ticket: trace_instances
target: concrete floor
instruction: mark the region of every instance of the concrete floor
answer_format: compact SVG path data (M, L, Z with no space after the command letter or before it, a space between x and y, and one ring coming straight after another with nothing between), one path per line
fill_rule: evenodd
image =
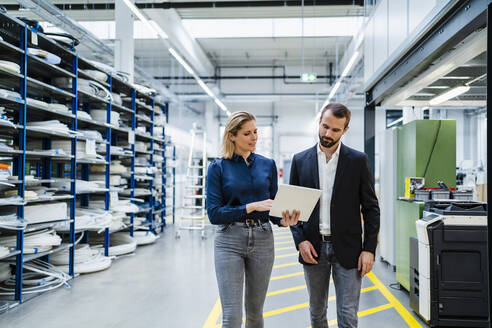
M71 282L71 288L63 287L36 297L0 315L0 328L45 327L55 328L60 327L145 327L220 328L220 307L216 306L218 299L213 260L213 228L207 231L208 238L202 241L199 232L183 231L180 239L176 241L174 226L169 226L156 244L139 247L134 256L123 257L114 261L111 268L103 272L80 276ZM265 328L284 327L306 328L310 325L307 293L301 265L295 263L297 259L291 238L287 229L276 229L276 258L269 290L272 295L268 296L265 307ZM426 327L419 319L410 325L405 321L394 306L389 306L388 300L379 289L375 288L373 280L365 277L362 288L370 288L361 294L360 310L362 315L358 327L396 328L401 327ZM375 276L409 313L410 317L416 318L409 308L407 292L390 289L388 285L396 281L393 271L378 260L374 269ZM330 301L328 312L331 327L336 327L335 301ZM330 288L330 295L334 295L334 288Z

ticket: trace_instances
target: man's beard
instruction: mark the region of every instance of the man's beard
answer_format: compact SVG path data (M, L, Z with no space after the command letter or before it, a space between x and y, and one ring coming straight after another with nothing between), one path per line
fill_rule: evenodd
M320 134L319 137L319 141L322 146L326 148L330 148L337 144L341 137L339 139L335 140L331 138L327 137L322 137Z

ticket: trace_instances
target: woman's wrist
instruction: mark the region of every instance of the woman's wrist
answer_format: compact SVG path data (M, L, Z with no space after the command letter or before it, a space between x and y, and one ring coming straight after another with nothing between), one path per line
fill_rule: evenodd
M249 214L255 211L256 205L256 203L252 202L254 203L250 203L246 205L246 210L247 214Z

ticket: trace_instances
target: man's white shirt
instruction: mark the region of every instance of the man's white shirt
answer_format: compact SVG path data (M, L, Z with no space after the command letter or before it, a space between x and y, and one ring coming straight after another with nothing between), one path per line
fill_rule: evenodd
M331 203L333 189L339 157L340 149L341 147L339 142L337 149L333 154L330 160L326 163L326 154L321 150L319 142L317 148L317 154L319 177L320 189L323 191L320 199L320 222L319 226L321 235L331 235L330 221L331 219L330 215Z

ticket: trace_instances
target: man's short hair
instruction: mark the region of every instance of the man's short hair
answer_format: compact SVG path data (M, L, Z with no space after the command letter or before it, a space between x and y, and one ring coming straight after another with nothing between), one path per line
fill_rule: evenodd
M344 105L340 103L330 103L324 107L321 113L320 118L320 123L321 121L323 116L327 110L331 111L335 117L340 118L346 118L345 129L349 124L351 116L351 111Z

